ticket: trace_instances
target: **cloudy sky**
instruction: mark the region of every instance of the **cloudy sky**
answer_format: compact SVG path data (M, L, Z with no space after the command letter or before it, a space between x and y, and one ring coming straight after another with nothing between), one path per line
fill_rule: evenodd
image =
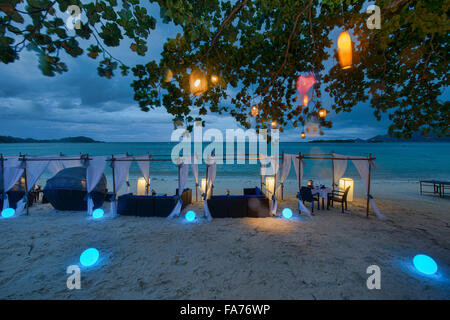
M67 73L53 77L43 76L38 68L36 54L25 50L21 54L19 61L7 65L0 63L0 135L7 135L24 138L29 137L40 139L57 138L82 135L108 142L124 142L169 141L173 129L172 118L162 107L146 113L141 111L133 99L133 91L130 86L132 76L124 77L117 73L111 80L97 76L97 60L92 60L85 55L75 59L66 55L62 56L69 69ZM339 114L329 114L328 118L333 121L333 129L325 129L324 139L370 138L375 135L386 133L388 124L386 120L379 122L375 118L370 107L366 103L355 107L351 113ZM172 25L161 24L158 19L157 29L150 35L148 46L149 51L146 57L139 57L130 51L130 41L122 41L121 48L109 49L114 56L131 65L159 58L165 40L169 37L174 37L180 29ZM222 130L239 127L231 116L211 115L206 117L207 127L214 127ZM281 141L300 141L300 129L289 128L280 135ZM151 13L159 19L159 8L152 4ZM332 103L324 93L323 104L326 108Z

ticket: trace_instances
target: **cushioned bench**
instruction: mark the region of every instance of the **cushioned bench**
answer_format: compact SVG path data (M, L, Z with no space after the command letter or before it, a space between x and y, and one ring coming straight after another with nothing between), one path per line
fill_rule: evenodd
M167 217L173 210L177 202L177 198L175 195L171 196L139 196L131 194L126 194L118 197L117 213L120 215L137 216L143 216L148 217L152 216L159 217ZM186 188L181 196L182 203L183 201L182 209L186 207L192 201L192 190Z
M269 199L266 198L259 188L253 188L249 189L244 189L244 195L231 195L211 196L211 198L207 200L209 210L213 218L225 218L229 217L233 218L252 217L258 218L265 217L269 217L270 215Z

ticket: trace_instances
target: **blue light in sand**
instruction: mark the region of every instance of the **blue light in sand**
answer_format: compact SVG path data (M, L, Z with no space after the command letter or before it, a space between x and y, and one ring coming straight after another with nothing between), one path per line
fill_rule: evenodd
M293 214L291 209L287 208L285 208L282 210L282 214L284 218L288 219L292 218Z
M94 265L97 261L99 257L99 252L97 249L93 248L88 248L90 249L86 249L81 255L80 258L80 262L83 266L88 267Z
M97 219L103 217L104 213L103 209L99 208L95 210L94 211L92 215L94 219Z
M185 216L186 220L190 222L194 221L196 217L196 215L194 211L188 211Z
M14 216L15 212L16 211L12 208L9 208L2 210L1 215L3 218L9 218L13 216Z
M413 263L416 269L420 272L429 275L436 273L438 268L436 262L430 257L426 255L420 254L416 255L413 259Z

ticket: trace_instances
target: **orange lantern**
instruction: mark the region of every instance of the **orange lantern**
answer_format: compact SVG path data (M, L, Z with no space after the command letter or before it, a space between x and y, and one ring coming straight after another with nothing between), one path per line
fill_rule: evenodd
M274 129L277 125L277 122L276 121L272 121L271 124L271 125Z
M302 139L306 138L306 133L302 131L301 133L301 137Z
M203 73L197 70L194 70L190 75L190 87L191 93L195 96L197 96L207 91L207 82L206 78L203 74Z
M211 81L214 85L215 84L217 83L219 79L217 75L212 75L211 77Z
M254 117L258 115L259 111L257 106L255 104L253 107L252 105L251 112L251 116L255 116Z
M338 40L338 51L339 59L341 66L342 69L347 69L351 67L352 63L352 42L350 36L347 32L343 32L339 35Z
M323 108L319 110L319 117L323 118L326 117L327 113L327 110Z

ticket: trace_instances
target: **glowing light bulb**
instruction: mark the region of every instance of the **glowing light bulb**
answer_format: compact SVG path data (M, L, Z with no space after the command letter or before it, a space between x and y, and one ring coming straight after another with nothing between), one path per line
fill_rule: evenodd
M271 125L274 129L277 125L277 122L276 121L272 121L271 124Z
M307 106L309 102L308 96L306 94L303 99L303 102L304 106Z
M257 106L253 106L251 109L251 115L253 116L257 116L259 112L258 108Z
M15 212L16 211L12 208L7 208L3 210L2 209L1 216L4 218L9 218L13 216L14 216Z
M284 208L282 212L283 217L287 219L288 219L292 218L293 214L291 209L289 208Z
M319 110L319 116L322 118L326 117L327 113L327 110L322 108L322 109Z
M201 81L202 80L199 79L195 80L194 85L195 87L199 87L201 83Z
M99 252L97 249L93 248L88 248L90 249L86 249L81 255L80 258L80 262L83 266L88 267L94 265L97 261L99 257Z
M92 216L94 219L98 219L102 217L103 217L104 213L103 209L99 208L97 210L96 208L93 212Z
M190 222L194 221L196 217L196 213L193 211L188 211L185 216L186 220Z
M212 83L214 83L214 84L218 82L219 79L218 78L216 75L212 75L211 78Z
M428 256L423 254L418 254L420 255L416 255L413 259L413 263L415 267L418 271L427 275L431 275L437 272L438 268L436 263L432 258Z
M306 133L305 132L301 132L301 138L305 139L304 138L306 137Z

